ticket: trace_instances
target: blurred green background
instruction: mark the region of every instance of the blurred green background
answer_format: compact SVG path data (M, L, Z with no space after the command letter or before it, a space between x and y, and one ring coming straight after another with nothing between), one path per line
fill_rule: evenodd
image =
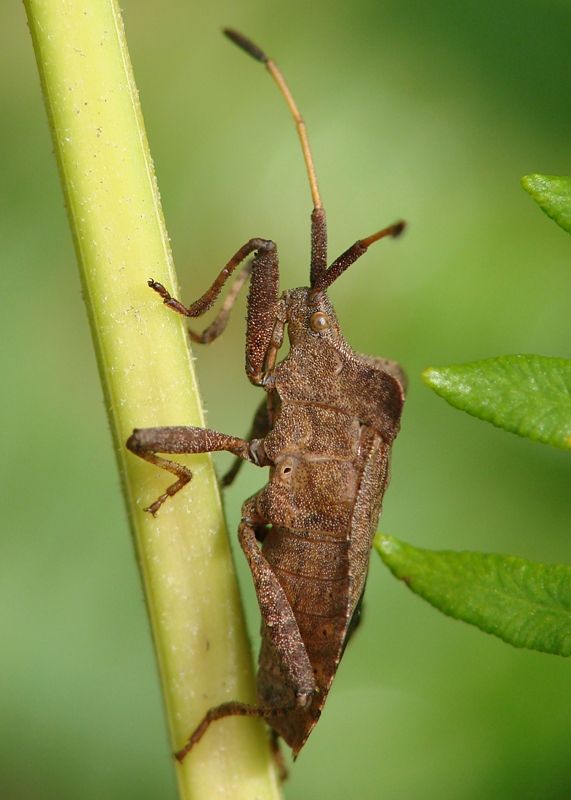
M301 156L287 111L265 72L221 38L219 27L230 24L252 36L281 63L308 124L330 227L331 257L357 239L402 216L411 224L404 239L378 244L330 292L347 336L356 350L396 358L408 369L411 386L382 521L383 530L420 546L505 552L546 561L571 561L570 455L514 437L451 409L419 382L421 368L507 353L532 352L570 357L571 239L541 213L518 185L524 173L571 173L570 4L553 0L326 2L214 2L194 5L178 0L122 0L127 35L185 300L201 294L218 268L250 236L272 237L279 244L284 288L307 282L310 202ZM1 153L0 227L2 270L2 541L0 571L0 797L4 800L68 798L175 798L175 791L153 655L64 209L23 8L5 4L0 55ZM363 625L345 656L321 721L291 772L285 798L479 799L562 800L571 797L571 738L570 665L563 659L517 650L436 612L395 581L373 554ZM221 341L198 353L200 378L211 427L243 435L260 396L243 375L243 304ZM263 472L246 467L225 500L231 532L236 529L241 501L263 484ZM238 555L252 638L259 624L250 580Z

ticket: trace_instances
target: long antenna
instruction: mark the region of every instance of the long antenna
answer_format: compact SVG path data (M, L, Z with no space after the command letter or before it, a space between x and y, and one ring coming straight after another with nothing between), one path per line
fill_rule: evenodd
M309 181L313 204L315 209L322 209L322 205L312 156L305 124L282 73L275 62L266 55L261 49L245 36L232 29L226 28L222 31L233 42L255 59L265 64L268 71L276 83L288 106L292 115L300 141Z

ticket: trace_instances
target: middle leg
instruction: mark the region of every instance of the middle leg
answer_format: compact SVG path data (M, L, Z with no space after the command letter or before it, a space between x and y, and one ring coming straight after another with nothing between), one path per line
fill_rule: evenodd
M187 467L177 462L161 457L156 453L181 454L194 454L221 451L228 451L243 459L259 466L268 465L262 443L258 439L252 442L208 429L178 426L170 427L135 429L127 442L128 449L136 455L155 465L172 473L178 479L146 509L154 516L168 497L172 497L192 479L192 471Z

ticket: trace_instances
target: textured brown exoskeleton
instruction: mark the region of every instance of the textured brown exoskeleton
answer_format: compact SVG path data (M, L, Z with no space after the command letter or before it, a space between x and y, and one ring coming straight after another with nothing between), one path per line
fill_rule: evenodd
M210 308L235 268L253 252L253 260L239 272L216 320L200 334L189 332L192 339L206 344L221 334L241 285L250 277L246 342L246 374L252 383L263 387L267 395L255 418L250 440L192 427L136 429L126 444L133 453L175 474L177 481L147 509L154 515L166 499L176 494L193 476L188 468L157 455L228 451L239 457L223 481L226 486L235 476L243 460L270 469L268 485L244 503L238 537L250 567L262 617L262 640L257 681L258 706L231 701L211 709L176 757L181 761L215 720L231 715L263 716L276 736L281 736L297 755L318 719L343 652L357 619L368 568L370 549L388 479L389 453L399 427L406 377L395 362L356 354L344 339L325 290L379 238L398 235L405 226L401 221L357 242L327 267L326 223L304 124L277 65L243 35L227 29L225 35L266 66L278 85L294 117L307 168L314 207L311 218L311 286L278 293L278 261L275 243L259 238L251 239L232 257L206 293L188 308L172 297L162 285L150 280L149 284L172 310L189 317L198 317ZM287 327L291 349L285 360L275 363Z

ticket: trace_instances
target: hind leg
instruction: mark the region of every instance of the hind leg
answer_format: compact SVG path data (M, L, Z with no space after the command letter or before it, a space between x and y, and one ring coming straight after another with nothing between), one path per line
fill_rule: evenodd
M256 535L258 529L265 526L265 522L259 518L255 508L255 496L244 503L239 531L240 543L250 566L264 626L265 633L278 661L285 683L290 691L288 700L280 704L259 706L233 701L211 708L191 735L184 747L174 755L181 762L207 731L212 722L230 716L254 716L266 719L288 713L294 708L303 708L310 702L316 690L314 673L292 609L279 582L260 550Z

